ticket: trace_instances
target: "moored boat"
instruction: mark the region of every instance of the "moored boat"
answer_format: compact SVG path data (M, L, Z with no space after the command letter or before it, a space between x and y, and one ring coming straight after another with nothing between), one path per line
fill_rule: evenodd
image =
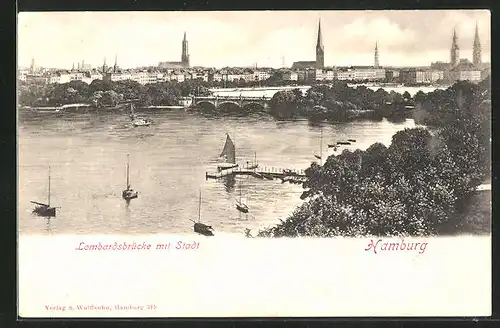
M135 105L131 104L130 111L130 118L133 126L135 127L144 126L148 126L152 123L150 119L144 117L140 117L136 115L134 110L134 106Z
M51 182L50 167L49 167L48 188L48 195L47 204L41 203L42 202L30 201L37 206L33 209L33 213L39 216L44 217L55 217L56 215L56 207L52 207L50 204L51 188Z
M320 155L316 155L315 153L314 157L318 159L319 161L320 159L320 165L322 165L322 161L323 147L323 128L321 128L320 141Z
M200 189L198 211L199 213L198 218L198 222L191 220L194 223L193 228L194 232L206 236L214 236L214 232L213 234L214 229L210 226L200 222L201 218L201 191Z
M226 132L226 140L222 151L219 157L219 158L225 162L217 164L217 168L219 171L224 170L230 169L238 167L238 164L236 164L235 146L234 143L230 137Z
M241 185L240 183L240 195L239 200L236 200L236 206L237 210L243 213L248 213L249 211L249 209L247 205L242 198L242 194Z
M122 198L128 201L129 200L136 198L138 198L138 191L132 189L130 184L129 171L129 154L127 154L127 169L126 174L127 172L126 185L126 189L122 191Z

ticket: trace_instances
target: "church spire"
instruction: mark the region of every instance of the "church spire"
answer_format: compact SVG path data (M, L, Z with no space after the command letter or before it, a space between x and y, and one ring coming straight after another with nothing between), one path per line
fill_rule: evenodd
M117 61L117 54L115 54L115 60L113 68L113 72L116 72L118 68Z
M318 25L318 32L316 48L316 69L323 69L324 67L324 47L322 41L321 26L321 22L319 18Z
M477 66L481 64L481 46L478 29L478 24L476 21L475 34L473 45L473 64Z
M459 59L459 53L458 38L456 33L456 29L453 30L452 44L450 52L450 63L452 67L456 67L458 65Z
M187 40L186 32L184 32L184 35L182 43L182 48L181 61L182 65L186 68L189 68L190 64L189 63L188 41Z
M31 62L30 69L30 71L33 73L35 70L35 59L33 55Z
M319 48L323 49L322 39L321 30L321 21L319 18L318 27L317 44L317 48Z
M378 68L380 66L379 63L379 58L378 47L378 43L377 41L375 45L374 60L374 67Z

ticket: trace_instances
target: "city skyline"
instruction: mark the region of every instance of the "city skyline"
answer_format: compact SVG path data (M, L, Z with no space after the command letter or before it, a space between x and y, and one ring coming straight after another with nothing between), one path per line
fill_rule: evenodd
M18 17L18 66L29 66L33 57L37 66L60 68L71 68L72 64L83 60L94 67L101 66L105 57L110 65L117 54L119 66L125 68L145 66L156 66L161 61L180 60L183 35L187 34L191 66L220 67L231 66L289 67L296 61L315 58L318 22L321 18L322 41L324 46L325 66L373 65L374 47L377 42L380 66L426 66L435 61L448 62L453 29L457 31L461 58L472 60L472 52L476 23L481 41L483 62L490 62L490 15L488 10L434 10L430 11L290 11L212 12L80 12L20 13Z

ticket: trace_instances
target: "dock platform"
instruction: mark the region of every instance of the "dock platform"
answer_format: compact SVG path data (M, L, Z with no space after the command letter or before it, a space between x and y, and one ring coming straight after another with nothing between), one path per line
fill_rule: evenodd
M227 176L246 175L251 175L257 178L262 179L266 179L271 180L277 178L283 179L290 178L296 178L302 181L306 176L303 170L296 169L276 168L266 168L268 167L261 168L259 167L251 169L239 167L235 167L230 169L222 170L215 172L206 172L206 179L219 179Z

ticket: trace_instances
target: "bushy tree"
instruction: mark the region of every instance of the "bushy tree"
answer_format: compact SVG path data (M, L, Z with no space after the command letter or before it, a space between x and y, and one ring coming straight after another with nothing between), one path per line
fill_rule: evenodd
M274 227L260 231L259 236L312 236L327 237L331 236L384 235L435 235L459 232L464 226L464 206L474 190L489 173L490 139L489 133L484 131L489 125L491 107L489 87L487 83L477 86L461 82L446 90L433 92L427 95L417 94L414 99L429 110L431 106L436 106L429 116L433 125L428 128L406 129L395 134L389 147L376 143L364 151L345 152L328 157L323 166L313 163L305 172L307 179L303 186L306 190L302 197L307 200L289 218Z

